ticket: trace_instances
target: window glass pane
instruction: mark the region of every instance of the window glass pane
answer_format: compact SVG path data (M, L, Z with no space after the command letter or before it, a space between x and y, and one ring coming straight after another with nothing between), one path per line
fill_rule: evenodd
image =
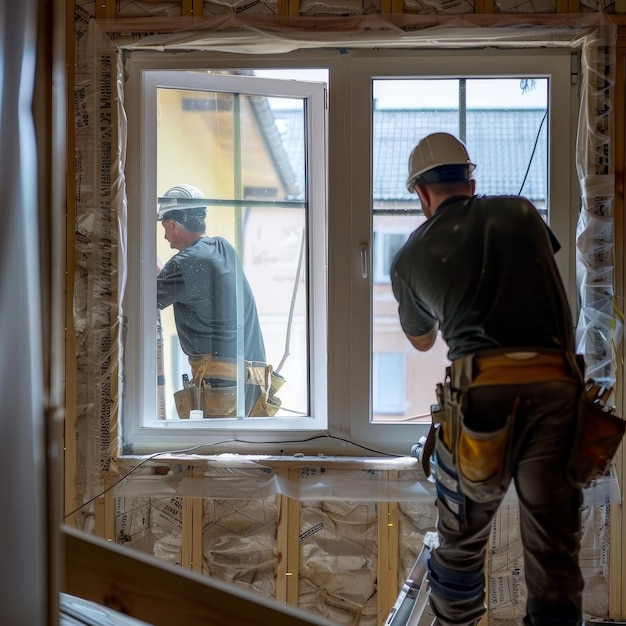
M183 377L194 378L186 355L210 354L213 360L234 359L268 363L286 380L278 395L282 404L276 415L303 416L309 414L308 383L308 300L306 255L307 219L305 115L304 100L193 89L159 88L157 92L157 191L161 207L166 206L164 198L172 188L187 184L202 192L193 204L206 208L206 234L220 269L207 272L197 266L192 270L180 270L185 282L176 286L175 304L160 311L160 338L157 355L159 419L179 419L174 393L185 388ZM177 257L182 267L197 250L197 244L179 243L169 231L170 222L166 219L156 224L157 258L162 265L183 249L188 255ZM236 385L237 376L242 382L235 393L236 416L243 417L250 413L240 393L252 385L244 385L242 364L234 366L235 382L228 378L230 386ZM243 272L228 274L228 287L217 283L229 271L226 260L231 246ZM247 322L255 309L261 331L265 359ZM212 387L221 385L224 378L219 372L210 377ZM252 298L246 298L248 284ZM216 416L225 412L223 404Z
M380 352L373 355L373 377L375 382L373 389L373 409L375 413L396 415L404 413L404 406L406 394L405 389L405 355L401 353Z
M432 132L449 132L465 141L471 156L478 165L474 173L477 193L497 195L520 194L529 198L543 215L548 219L548 78L436 79L410 79L374 79L372 84L373 104L373 264L372 313L373 421L389 421L389 416L379 409L384 405L380 374L375 371L378 353L401 350L406 352L407 383L403 414L397 417L398 421L422 421L430 419L430 406L434 400L435 385L442 380L447 360L447 348L440 335L430 352L418 352L412 348L401 329L397 317L397 304L391 290L389 268L395 250L424 220L417 195L408 192L405 183L410 152L419 139Z

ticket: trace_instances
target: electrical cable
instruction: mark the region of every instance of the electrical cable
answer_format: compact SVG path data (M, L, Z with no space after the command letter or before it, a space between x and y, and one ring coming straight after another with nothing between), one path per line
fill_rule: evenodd
M542 127L547 117L548 111L546 110L540 124L535 140L533 148L523 180L521 186L517 195L521 195L523 189L527 179L537 146Z

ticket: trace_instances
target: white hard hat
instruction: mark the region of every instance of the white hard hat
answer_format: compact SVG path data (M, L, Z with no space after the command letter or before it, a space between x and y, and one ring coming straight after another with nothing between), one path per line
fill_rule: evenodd
M204 200L205 196L201 190L194 186L186 184L176 185L167 190L164 195L158 198L157 219L159 221L163 220L166 213L175 210L192 210L197 209L199 216L204 216L206 209L206 203L198 202L198 200Z
M406 186L409 192L413 193L416 182L422 183L464 180L468 180L476 165L471 162L468 152L464 143L449 133L439 132L428 135L417 144L411 153L408 166L408 175Z

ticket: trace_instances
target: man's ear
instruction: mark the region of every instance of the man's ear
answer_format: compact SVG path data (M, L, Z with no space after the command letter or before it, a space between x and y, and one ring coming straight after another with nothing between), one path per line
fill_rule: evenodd
M416 184L415 186L415 190L419 197L422 205L422 209L426 208L427 210L430 205L430 201L431 201L427 186Z

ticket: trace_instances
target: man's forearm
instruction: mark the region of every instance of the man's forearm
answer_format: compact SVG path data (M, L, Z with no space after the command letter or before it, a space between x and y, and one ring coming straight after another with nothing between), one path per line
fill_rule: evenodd
M438 325L435 325L428 333L418 336L414 336L407 334L406 335L410 342L417 350L422 351L426 351L430 349L434 344L436 340L437 336L438 329Z

